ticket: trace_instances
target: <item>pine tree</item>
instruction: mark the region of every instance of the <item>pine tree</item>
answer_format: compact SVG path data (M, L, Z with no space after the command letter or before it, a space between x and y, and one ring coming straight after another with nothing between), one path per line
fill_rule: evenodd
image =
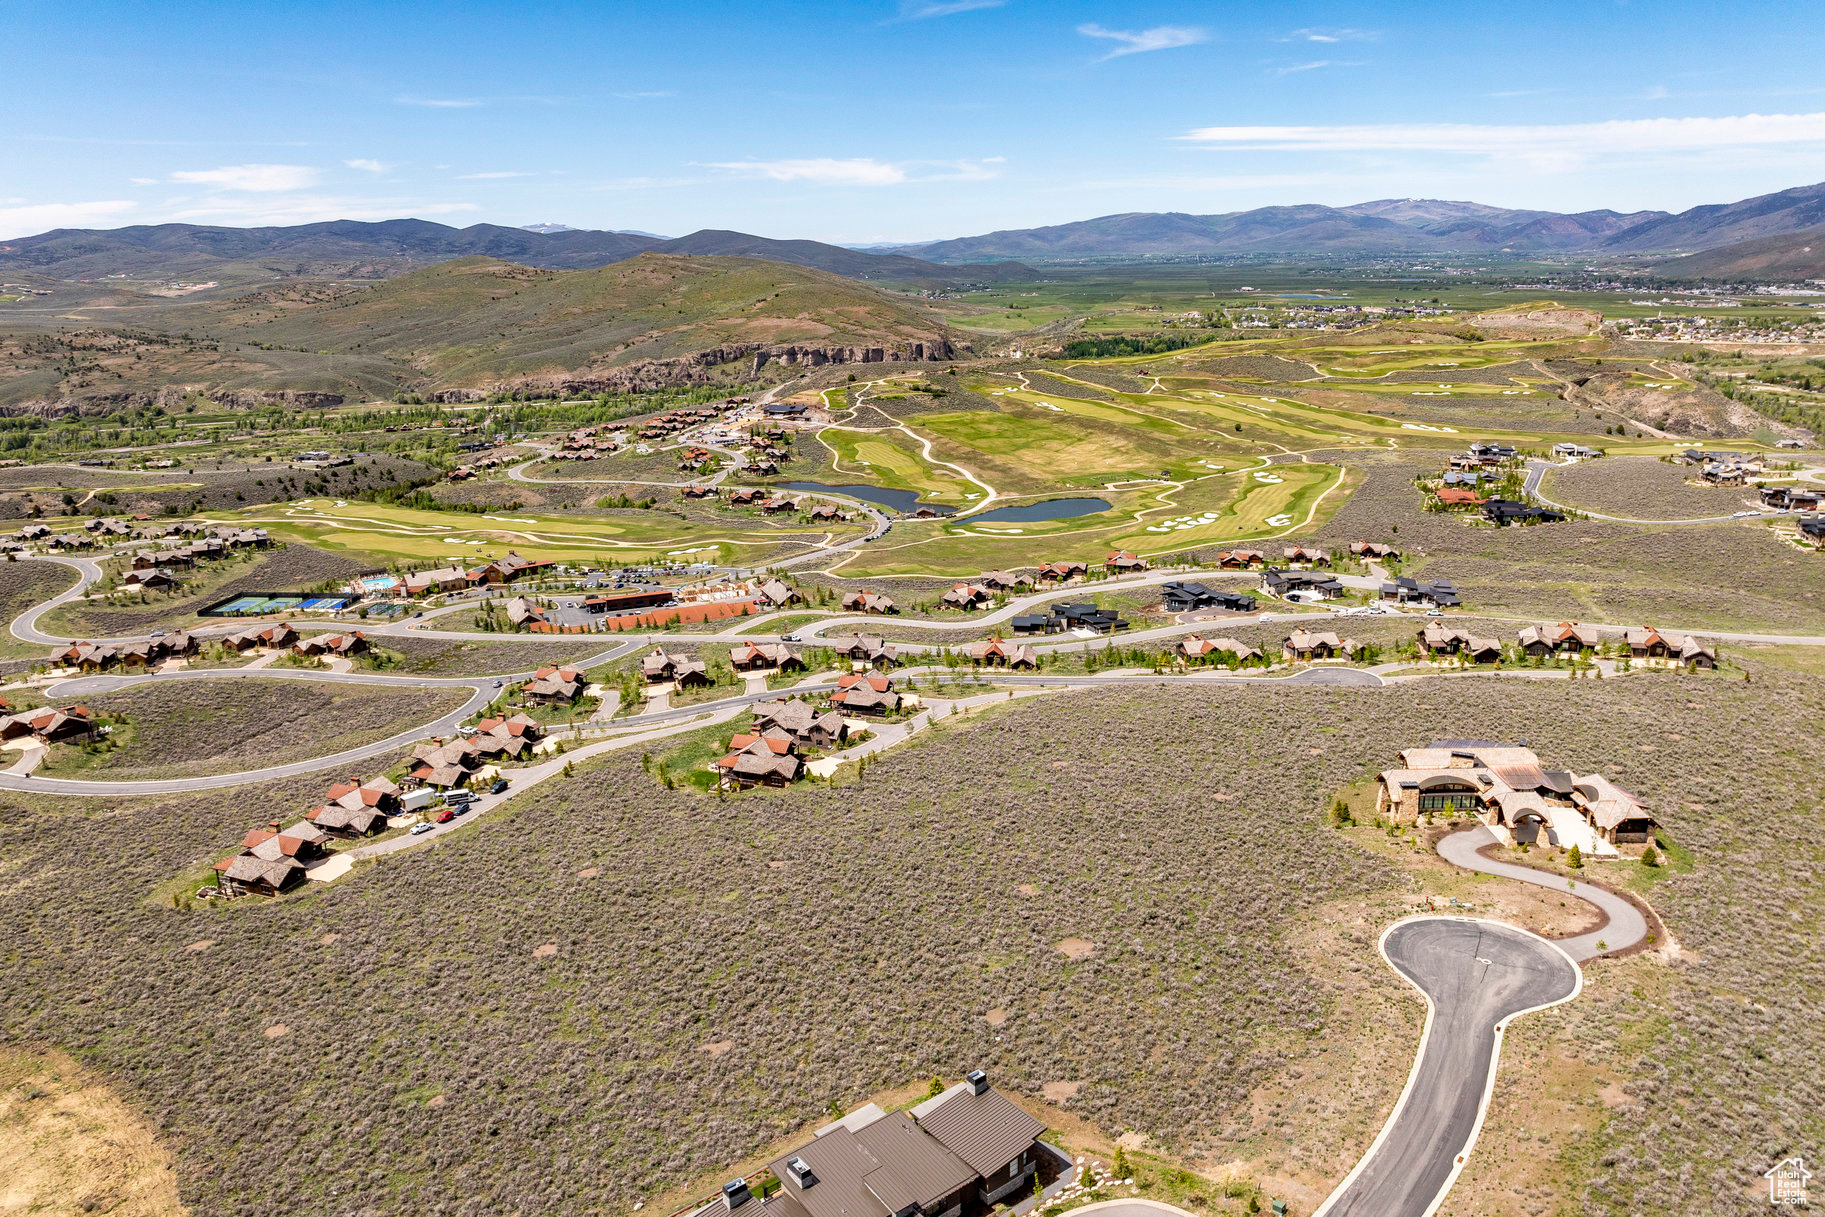
M1570 849L1567 858L1567 866L1573 869L1581 869L1583 865L1581 850L1578 845L1574 844Z

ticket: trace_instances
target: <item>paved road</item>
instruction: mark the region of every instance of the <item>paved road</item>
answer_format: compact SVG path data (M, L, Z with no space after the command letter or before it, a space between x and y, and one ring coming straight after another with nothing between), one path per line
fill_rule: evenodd
M1578 966L1557 946L1528 932L1494 922L1428 916L1395 923L1381 938L1383 958L1427 998L1428 1016L1416 1063L1392 1116L1362 1162L1317 1212L1317 1217L1427 1217L1442 1199L1474 1145L1493 1086L1504 1024L1518 1014L1570 1000L1582 989Z
M182 679L285 679L335 683L377 684L413 688L428 686L466 688L472 693L460 707L440 717L373 743L298 762L220 775L162 780L83 780L0 773L0 788L63 795L113 795L174 793L198 789L215 789L296 776L348 765L410 745L433 735L448 735L466 718L484 708L498 692L493 678L436 679L292 669L223 669L191 672L158 673L136 677L99 676L76 678L50 687L54 695L93 696L148 682Z
M1516 1014L1569 1000L1582 989L1578 963L1643 941L1648 924L1632 903L1602 889L1537 870L1482 857L1477 851L1497 840L1485 826L1477 825L1442 838L1437 853L1453 865L1562 892L1588 902L1605 914L1608 922L1591 932L1551 942L1514 927L1474 919L1422 916L1395 923L1384 935L1380 947L1385 960L1425 994L1430 1012L1408 1086L1370 1150L1317 1213L1317 1217L1425 1217L1439 1204L1474 1145L1493 1085L1500 1047L1500 1027Z
M1451 834L1439 841L1437 851L1444 859L1466 869L1504 877L1569 894L1596 906L1608 919L1606 924L1588 933L1555 941L1557 945L1580 963L1607 951L1624 949L1644 939L1649 929L1643 916L1632 903L1605 890L1528 867L1493 860L1479 855L1478 850L1497 843L1495 835L1481 825ZM1593 874L1602 875L1601 863L1589 868Z
M37 628L37 623L44 613L81 595L93 584L101 579L102 572L98 563L91 558L55 557L47 555L23 560L53 562L75 569L80 577L71 588L30 608L11 623L12 635L24 641L49 645L70 642L67 638L45 634Z

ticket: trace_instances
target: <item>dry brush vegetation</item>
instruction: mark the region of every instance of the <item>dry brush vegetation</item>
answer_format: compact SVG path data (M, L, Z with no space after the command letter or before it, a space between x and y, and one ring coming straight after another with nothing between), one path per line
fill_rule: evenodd
M250 677L149 683L118 694L88 699L85 704L102 716L125 716L127 723L115 731L127 741L119 747L59 748L44 771L110 778L159 778L188 777L293 763L380 740L457 708L468 695L464 688L402 688Z
M1783 542L1761 524L1734 524L1660 528L1598 520L1502 529L1470 525L1452 514L1424 512L1412 477L1442 467L1440 457L1413 453L1313 453L1313 459L1333 459L1362 467L1367 476L1362 486L1318 533L1319 538L1334 545L1360 540L1390 541L1407 554L1406 573L1455 579L1470 606L1489 613L1547 620L1582 619L1619 625L1652 624L1672 628L1825 633L1825 563Z
M1347 981L1301 965L1285 945L1311 909L1396 888L1395 873L1322 825L1329 794L1405 745L1440 736L1529 737L1557 763L1607 772L1645 796L1702 865L1659 884L1654 897L1688 953L1649 985L1611 985L1602 963L1573 1023L1581 1051L1624 1067L1629 1100L1564 1152L1569 1211L1734 1213L1758 1163L1821 1139L1824 970L1808 935L1824 911L1811 767L1821 697L1812 683L1763 665L1752 682L1659 674L1605 682L1466 681L1379 691L1260 689L1099 690L1017 703L976 725L885 754L860 784L727 799L655 785L632 755L606 760L443 843L362 869L352 881L272 906L187 914L149 904L146 890L244 830L248 792L127 807L20 802L0 812L10 964L0 978L0 1034L63 1045L122 1085L179 1144L183 1196L203 1214L250 1214L285 1200L328 1213L617 1213L889 1084L981 1064L1017 1090L1082 1081L1068 1106L1111 1131L1137 1130L1205 1165L1249 1156L1250 1098L1320 1040ZM1387 1093L1366 1080L1328 1097L1330 1107ZM1368 931L1350 941L1351 963L1380 968ZM1069 937L1096 944L1077 962L1054 948Z

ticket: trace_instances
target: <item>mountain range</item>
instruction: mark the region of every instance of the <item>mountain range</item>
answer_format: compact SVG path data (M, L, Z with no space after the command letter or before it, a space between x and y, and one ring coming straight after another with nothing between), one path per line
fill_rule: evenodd
M574 229L552 224L538 225L539 231L483 223L460 229L416 218L375 222L333 221L285 227L234 228L177 223L106 230L62 229L0 243L0 273L39 274L62 280L98 280L107 278L212 280L231 285L282 278L385 278L451 259L482 256L548 269L594 269L645 253L751 257L817 269L856 279L923 285L1032 280L1037 273L1022 265L972 265L967 272L896 253L869 253L809 240L781 241L724 230L704 230L670 240L639 233Z
M1379 200L1341 207L1305 203L1216 214L1130 212L1063 224L900 246L852 248L810 240L780 240L710 228L669 240L642 232L575 229L552 221L522 229L482 223L461 229L423 220L337 221L283 227L233 228L176 223L106 230L62 229L0 243L0 274L41 275L62 281L185 280L235 288L284 278L384 279L448 260L478 255L546 269L595 269L645 253L754 258L821 270L852 279L925 287L1040 279L1034 264L1213 255L1346 259L1355 257L1456 255L1624 257L1671 277L1810 277L1810 240L1782 245L1789 235L1825 226L1825 183L1728 203L1699 206L1681 212L1596 210L1574 213L1505 208L1472 202L1408 198ZM1739 260L1726 252L1694 259L1693 253L1731 249L1752 242Z
M893 247L894 252L938 263L961 264L1002 258L1035 262L1210 254L1347 255L1351 254L1508 253L1676 254L1719 247L1825 225L1825 184L1815 184L1727 204L1704 205L1681 212L1599 210L1576 213L1508 209L1470 202L1418 199L1386 199L1343 207L1304 204L1209 215L1134 212L1039 228L1004 230L976 236Z

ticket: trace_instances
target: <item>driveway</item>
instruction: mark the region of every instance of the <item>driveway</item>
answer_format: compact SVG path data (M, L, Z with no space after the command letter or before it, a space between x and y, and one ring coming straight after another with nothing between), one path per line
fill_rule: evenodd
M1394 1112L1371 1149L1337 1191L1317 1211L1316 1217L1427 1217L1448 1190L1475 1143L1493 1088L1504 1024L1516 1015L1567 1001L1579 994L1582 978L1578 967L1561 948L1526 931L1494 922L1457 918L1423 917L1396 922L1383 936L1379 947L1386 961L1425 996L1429 1011L1416 1063Z
M1619 950L1643 940L1649 930L1645 919L1634 904L1603 889L1535 869L1483 857L1477 851L1498 841L1487 828L1479 825L1471 829L1450 834L1440 841L1436 850L1442 858L1466 869L1508 878L1568 894L1594 905L1609 919L1604 925L1587 933L1556 941L1556 945L1580 963L1609 950ZM1601 875L1604 863L1590 868L1593 873Z

